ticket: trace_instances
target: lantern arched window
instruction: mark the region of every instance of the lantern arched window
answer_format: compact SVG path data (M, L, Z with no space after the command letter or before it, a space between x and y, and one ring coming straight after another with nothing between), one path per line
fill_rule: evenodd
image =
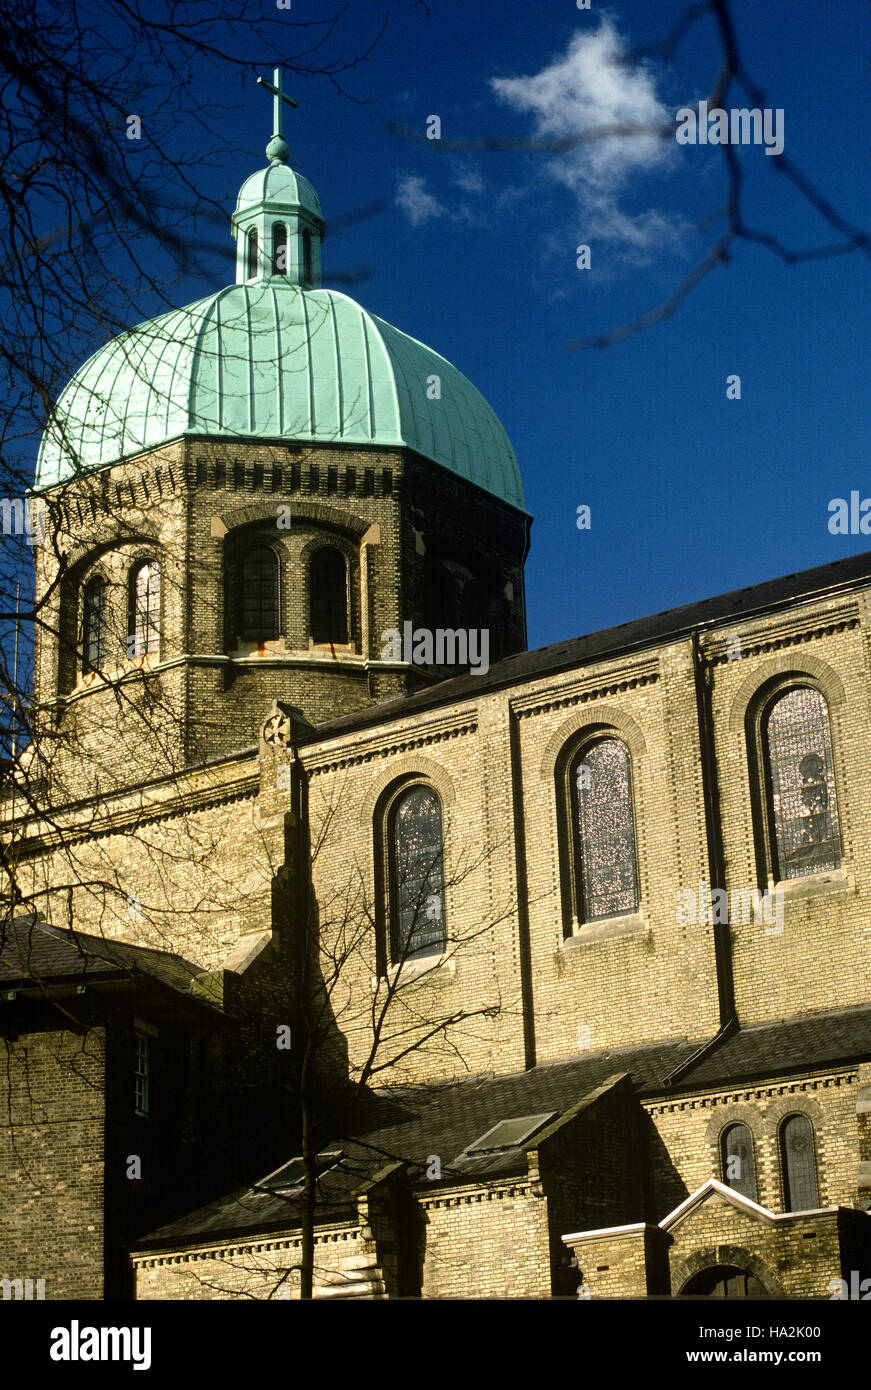
M309 591L310 629L313 642L319 644L347 644L349 637L348 606L348 568L345 556L333 546L325 546L316 550L312 556L309 567Z
M105 664L106 650L106 584L103 578L96 576L90 579L84 589L82 607L83 630L82 637L83 663L83 673L87 673L101 670Z
M275 640L279 634L279 601L278 558L270 546L256 546L247 552L241 565L240 582L240 638L246 641L262 642Z
M133 660L147 654L158 652L160 643L160 566L158 560L149 560L138 563L130 572L128 597L128 623L127 656Z

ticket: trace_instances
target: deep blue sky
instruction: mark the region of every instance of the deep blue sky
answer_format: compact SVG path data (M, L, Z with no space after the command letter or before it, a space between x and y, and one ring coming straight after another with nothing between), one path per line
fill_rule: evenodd
M432 0L429 19L421 7L399 6L372 56L343 80L356 102L337 94L325 79L286 78L301 107L287 118L292 163L316 184L328 221L378 199L387 209L344 230L325 245L325 276L365 265L372 274L350 291L364 306L441 351L474 381L501 416L518 456L533 526L527 580L530 647L868 549L866 538L829 535L827 502L856 488L869 497L869 261L859 254L789 267L746 241L697 287L672 318L602 351L570 352L567 342L616 327L667 297L720 230L696 231L696 223L724 202L724 163L717 149L673 146L652 163L640 153L623 181L605 169L592 189L577 155L563 177L547 153L451 154L389 134L390 121L423 130L428 114L439 114L444 138L531 135L535 118L498 97L490 79L529 77L564 59L576 35L595 35L607 14L630 50L661 40L686 7L671 0L578 10L572 0ZM805 0L733 0L744 63L773 106L784 108L786 153L851 223L869 229L869 6L850 0L831 6ZM237 186L259 163L271 129L271 101L253 80L193 67L190 104L205 102L212 147L193 118L175 134L203 191L232 210ZM759 146L738 151L746 176L744 220L798 248L841 240L795 193ZM667 62L653 63L648 89L670 114L707 94L721 57L713 20L705 19ZM351 0L342 45L349 52L372 36L384 10L379 0ZM179 299L195 299L231 276L216 263L185 283ZM414 223L396 197L404 189L431 203L431 215ZM315 0L294 0L288 22L320 17ZM592 530L578 531L575 513L582 502L592 506ZM575 246L592 245L593 269L576 269ZM612 229L622 216L640 245L632 249ZM741 374L742 400L726 400L726 377ZM637 94L640 77L616 71L612 82ZM727 106L751 105L733 88Z

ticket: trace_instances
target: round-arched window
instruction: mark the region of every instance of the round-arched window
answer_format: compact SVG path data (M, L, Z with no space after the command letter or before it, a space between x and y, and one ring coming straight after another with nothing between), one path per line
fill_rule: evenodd
M83 596L83 633L82 637L83 659L83 672L87 673L101 670L105 664L106 648L106 583L101 577L95 576L86 584Z
M576 907L579 922L588 922L634 912L638 907L637 871L630 756L625 744L617 738L605 737L587 746L574 760L570 769L575 861Z
M258 271L258 233L256 228L251 228L247 235L247 278L250 279L256 278Z
M284 275L288 274L287 253L287 229L284 223L275 222L272 229L272 275Z
M278 558L270 546L257 546L248 551L243 560L240 578L240 638L245 641L262 642L275 640L278 636L279 622L279 611Z
M443 840L441 802L432 787L416 784L401 792L389 807L387 827L390 869L391 957L397 963L413 958L442 953L446 940L444 895Z
M146 654L158 652L160 641L160 565L156 559L142 562L135 566L131 572L129 584L127 657L131 659L136 659Z
M721 1152L723 1181L738 1192L755 1202L758 1200L753 1143L751 1132L747 1126L739 1123L730 1126L724 1130L721 1140Z
M796 686L778 694L765 709L762 726L766 782L765 792L771 832L772 878L783 880L839 869L841 860L838 813L834 777L830 723L826 701L820 692L810 686Z
M780 1145L785 1207L787 1211L811 1210L818 1207L814 1133L810 1120L804 1114L793 1114L785 1119L780 1130Z
M316 643L347 644L348 640L348 616L347 563L343 554L335 547L325 546L316 550L311 559L309 569L310 628L312 640Z

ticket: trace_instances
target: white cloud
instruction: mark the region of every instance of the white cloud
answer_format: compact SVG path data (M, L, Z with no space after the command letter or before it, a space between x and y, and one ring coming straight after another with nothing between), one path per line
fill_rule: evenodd
M499 98L517 110L533 114L535 136L559 138L614 125L658 126L674 118L657 95L655 76L647 64L624 62L625 43L610 20L604 19L597 30L577 32L564 55L531 77L493 78L490 85ZM628 251L640 254L675 238L675 227L656 209L631 214L620 207L620 197L630 182L637 188L638 176L660 169L675 153L675 142L642 133L635 135L602 137L551 158L546 162L550 174L575 192L584 218L581 240L597 238L620 244Z
M425 179L416 175L408 175L399 180L395 201L403 210L413 226L417 226L442 215L445 209L436 197L427 190Z
M464 191L471 194L477 194L483 192L486 186L480 171L477 166L470 162L460 163L454 182Z

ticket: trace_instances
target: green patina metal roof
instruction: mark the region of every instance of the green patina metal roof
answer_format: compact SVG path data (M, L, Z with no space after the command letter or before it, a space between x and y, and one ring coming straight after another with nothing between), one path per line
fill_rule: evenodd
M306 289L277 276L227 288L134 328L107 343L84 364L62 394L42 440L35 487L46 488L86 470L99 469L186 433L226 439L262 439L410 448L517 507L524 507L519 468L504 428L478 390L442 356L368 312L345 294L325 288ZM440 377L440 399L429 399L428 378Z
M240 188L235 211L236 216L263 203L275 206L302 207L322 217L321 204L317 193L310 181L286 164L274 162L250 175Z
M412 449L520 509L524 504L517 462L500 421L476 388L442 356L366 311L347 295L320 287L320 246L324 228L318 196L310 182L287 165L289 151L282 135L282 103L296 104L282 90L279 69L272 84L258 79L273 94L275 131L266 151L270 164L249 177L241 187L231 222L237 245L236 284L133 328L107 343L84 364L63 392L43 434L35 486L45 489L83 472L104 468L185 434L243 441L255 439Z

